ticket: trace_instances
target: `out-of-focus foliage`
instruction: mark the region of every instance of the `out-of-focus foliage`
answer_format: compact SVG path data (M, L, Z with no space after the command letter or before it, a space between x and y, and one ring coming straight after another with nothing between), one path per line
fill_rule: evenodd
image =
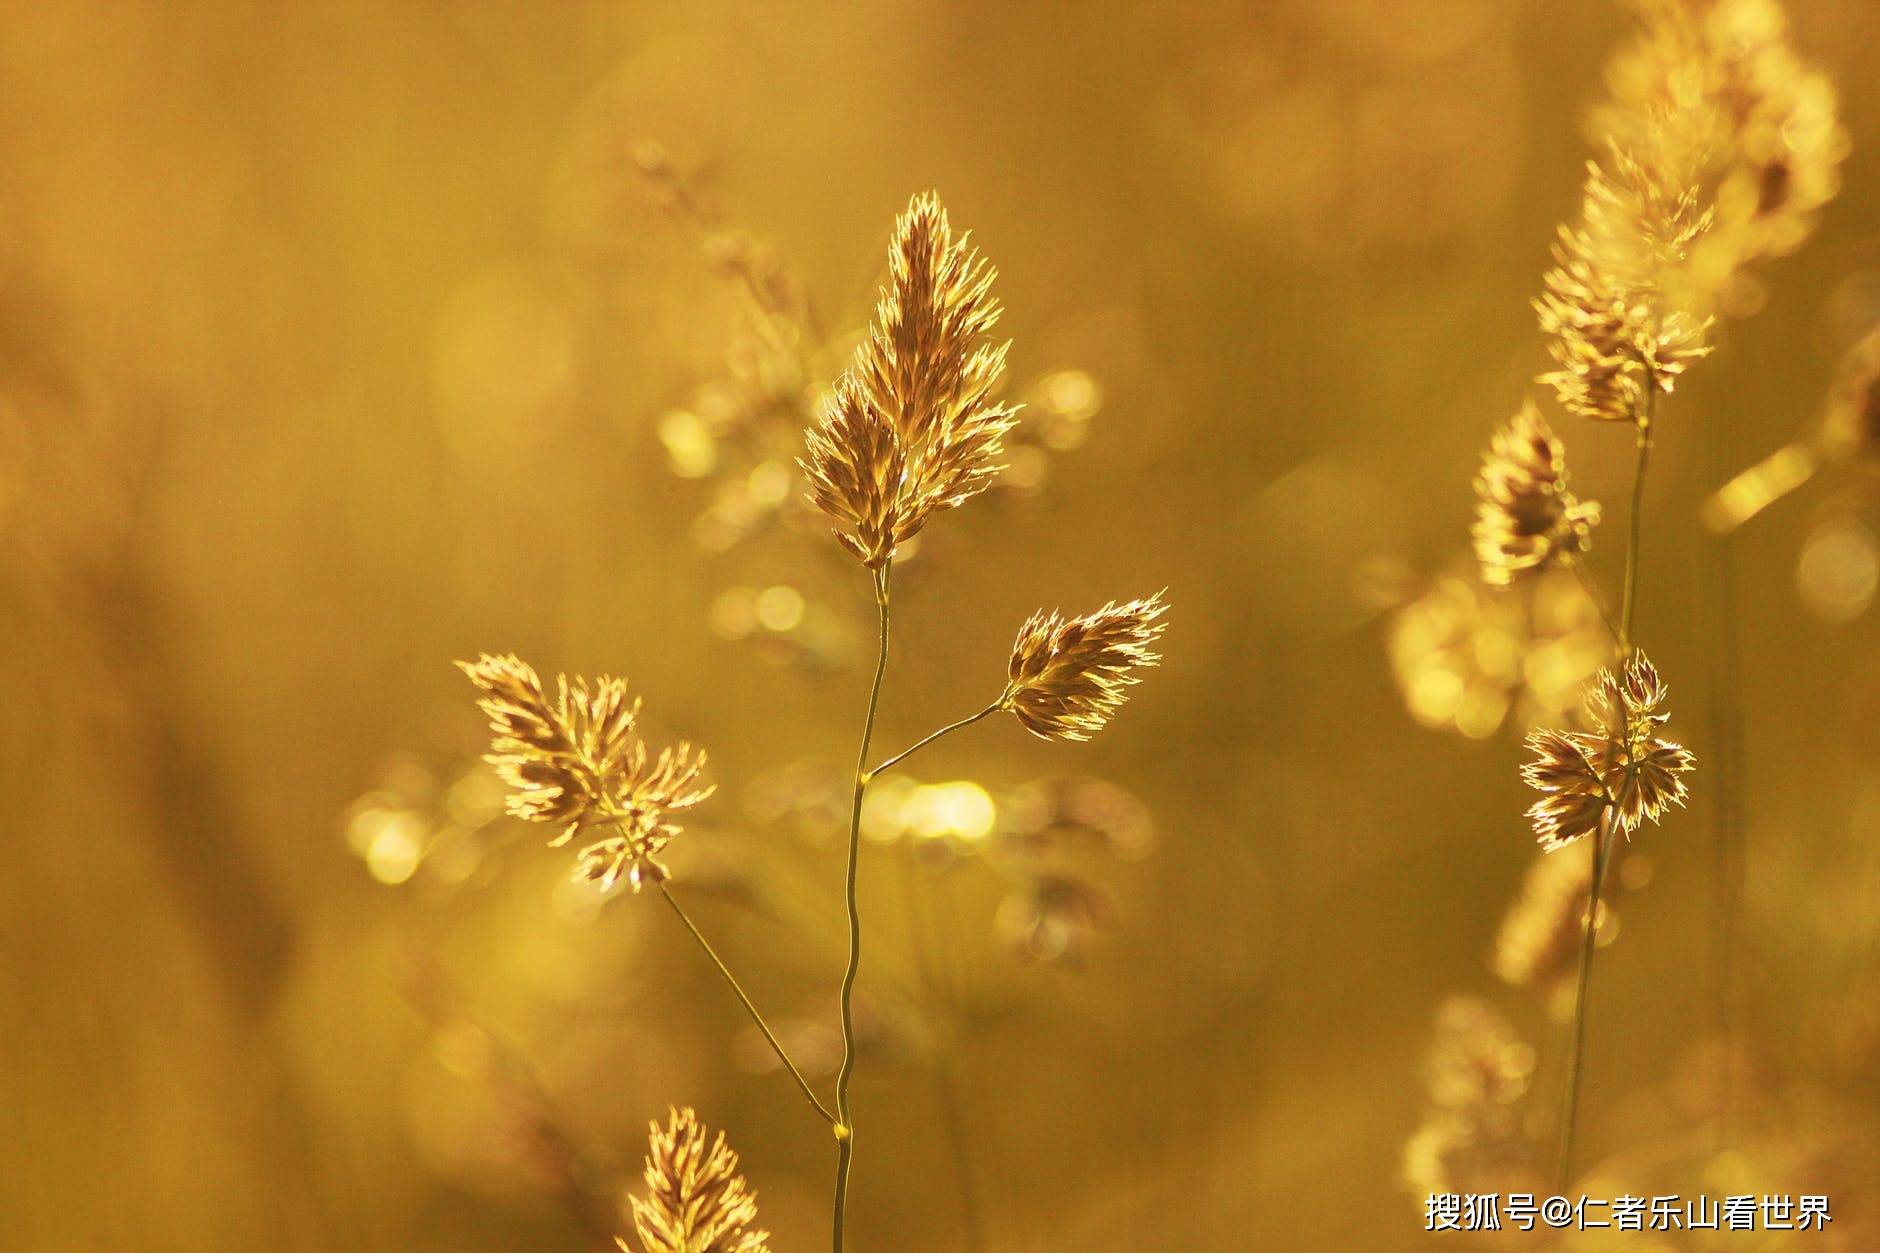
M1019 422L1005 487L922 539L900 582L884 744L899 746L998 693L1014 624L1040 605L1089 606L1167 584L1181 618L1162 667L1075 761L1002 718L936 746L874 793L865 818L859 1105L873 1114L852 1218L856 1249L1020 1249L1411 1246L1422 1223L1402 1189L1405 1143L1422 1132L1420 1164L1457 1162L1455 1120L1485 1112L1498 1137L1552 1113L1559 1027L1546 917L1564 895L1533 879L1519 734L1570 709L1603 657L1598 614L1563 571L1500 593L1446 572L1466 552L1481 445L1549 359L1529 308L1555 224L1574 215L1602 66L1633 23L1624 7L1460 0L1077 6L488 3L465 6L37 5L0 27L0 776L8 785L0 911L0 1244L33 1249L602 1249L629 1226L649 1122L679 1105L730 1136L776 1248L821 1247L830 1143L672 919L583 882L503 807L454 658L515 650L549 672L626 674L646 700L649 741L710 743L718 792L667 851L673 874L812 1079L834 1072L845 776L872 642L868 588L798 499L800 431L870 315L887 226L911 193L933 186L998 265ZM1718 297L1726 316L1662 417L1640 622L1705 769L1688 809L1615 867L1589 1038L1586 1181L1649 1191L1763 1179L1830 1193L1847 1239L1873 1217L1880 802L1875 478L1857 439L1817 441L1830 468L1732 533L1747 869L1734 949L1734 1053L1717 1049L1712 618L1702 503L1734 474L1826 422L1861 430L1845 379L1880 316L1877 13L1864 0L1792 0L1790 41L1836 85L1852 152L1806 249L1787 220L1732 237L1768 264ZM1608 506L1590 561L1610 583L1631 451L1556 423L1580 498ZM1518 1009L1451 1008L1436 1060L1491 1056L1497 1084L1429 1093L1430 1023L1457 994ZM952 1088L974 1151L962 1182L942 1097ZM1727 1089L1737 1136L1720 1159L1711 1132ZM1754 170L1720 175L1752 222Z

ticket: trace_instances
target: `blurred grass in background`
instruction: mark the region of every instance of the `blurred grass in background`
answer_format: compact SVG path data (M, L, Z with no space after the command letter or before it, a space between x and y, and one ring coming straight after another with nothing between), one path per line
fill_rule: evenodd
M744 979L826 1070L841 952L839 833L819 763L845 760L863 700L869 597L812 528L772 518L791 447L724 441L726 354L750 328L721 226L777 249L815 311L797 396L869 314L889 223L910 192L934 186L995 263L1039 449L1026 482L928 539L902 596L883 742L901 745L995 691L1012 628L1032 609L1172 589L1167 660L1100 740L1071 752L996 724L932 750L865 852L869 1040L855 1100L873 1121L854 1200L857 1248L960 1249L962 1194L930 1076L952 1055L973 1134L974 1190L996 1249L1396 1247L1422 1226L1398 1179L1432 1017L1447 995L1493 988L1485 954L1530 858L1512 722L1474 739L1419 726L1394 686L1379 605L1462 556L1478 448L1545 359L1527 304L1589 152L1580 124L1623 9L1472 0L1289 2L1238 15L1212 6L347 5L18 7L0 31L0 762L8 788L0 910L0 1230L20 1249L580 1249L638 1168L645 1123L677 1101L731 1132L780 1248L823 1240L829 1146L670 921L630 897L601 902L563 886L565 859L490 817L480 726L451 658L514 648L545 668L630 674L658 727L709 745L721 791L678 865ZM1838 477L1770 510L1737 539L1749 838L1739 986L1764 1123L1870 1145L1880 1104L1873 897L1879 882L1873 481ZM1745 463L1813 420L1842 350L1880 315L1874 9L1860 0L1796 0L1794 41L1837 81L1854 150L1816 240L1767 274L1762 304L1668 407L1664 426L1724 424ZM1712 780L1699 777L1693 811L1649 836L1652 877L1597 972L1583 1144L1597 1158L1665 1136L1711 1026ZM1701 442L1665 438L1640 617L1701 755L1706 705L1697 507L1720 475ZM634 161L655 140L721 219L701 238ZM1573 465L1583 496L1623 497L1627 441L1578 440ZM1873 1207L1872 1173L1847 1169L1836 1215ZM947 962L921 970L922 898Z

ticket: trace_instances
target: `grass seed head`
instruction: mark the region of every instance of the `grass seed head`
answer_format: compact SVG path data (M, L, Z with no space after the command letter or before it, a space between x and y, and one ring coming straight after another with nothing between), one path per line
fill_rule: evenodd
M667 873L656 857L679 829L668 816L704 801L714 790L701 782L707 755L684 743L651 755L637 731L639 701L629 699L624 678L558 678L551 698L534 669L514 655L483 655L475 662L456 663L484 694L478 703L491 722L492 750L486 757L509 787L507 810L523 820L559 825L563 829L550 844L558 846L593 828L605 828L608 834L580 850L577 877L600 880L607 887L626 874L636 891L648 877L658 881Z
M1687 366L1710 351L1703 341L1709 323L1682 306L1676 272L1712 219L1699 208L1695 191L1668 171L1651 167L1628 150L1613 147L1604 162L1589 162L1579 221L1562 229L1554 250L1555 266L1546 273L1535 307L1558 369L1539 376L1569 412L1595 420L1642 423L1650 393L1670 393Z
M758 1217L755 1196L739 1172L739 1156L728 1146L722 1133L711 1139L691 1108L671 1110L667 1127L652 1123L644 1174L649 1196L631 1198L634 1227L644 1253L769 1253L768 1232L753 1229ZM635 1253L624 1239L617 1239L620 1249Z
M1161 656L1152 648L1166 627L1163 592L1122 604L1110 603L1083 617L1065 618L1057 612L1038 611L1019 629L1008 664L1008 685L1000 701L1030 732L1047 739L1083 740L1102 728L1126 698L1127 688L1140 680L1135 671L1158 664Z
M1475 484L1479 504L1472 536L1485 583L1504 586L1520 573L1541 570L1559 559L1586 551L1602 512L1596 502L1581 503L1568 489L1564 447L1535 407L1530 402L1494 435Z
M1536 757L1522 768L1523 780L1543 794L1527 811L1542 846L1550 851L1597 831L1604 820L1629 837L1644 821L1659 822L1667 808L1684 803L1689 791L1683 777L1696 765L1690 750L1655 734L1668 718L1661 710L1668 690L1652 664L1642 653L1635 653L1617 670L1602 670L1586 703L1586 715L1593 732L1538 729L1526 739Z
M936 195L918 194L897 221L891 247L889 281L881 294L873 325L824 410L801 464L811 484L811 500L832 520L837 540L868 567L878 569L891 562L896 545L917 535L934 514L953 508L990 486L1018 410L994 398L1009 347L987 339L1002 309L989 290L997 272L977 254L966 234L955 236Z

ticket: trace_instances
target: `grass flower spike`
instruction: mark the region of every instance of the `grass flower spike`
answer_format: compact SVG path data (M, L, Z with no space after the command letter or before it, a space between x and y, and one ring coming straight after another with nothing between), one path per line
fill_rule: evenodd
M1607 75L1614 96L1593 117L1595 127L1627 144L1702 168L1714 211L1714 226L1695 247L1691 265L1695 288L1718 291L1742 268L1796 251L1812 233L1822 208L1836 195L1850 139L1840 122L1834 83L1790 43L1787 18L1777 0L1656 1L1639 6L1643 20L1638 36L1612 61Z
M728 1147L722 1132L712 1140L692 1109L672 1110L667 1128L652 1123L644 1174L649 1192L648 1198L631 1197L635 1231L643 1248L638 1253L769 1253L768 1232L752 1229L758 1218L755 1197L739 1172L738 1155ZM624 1239L616 1241L625 1253L636 1253Z
M1598 831L1603 820L1628 836L1646 820L1658 823L1667 807L1684 804L1688 789L1682 777L1694 767L1695 757L1688 749L1654 734L1669 716L1660 712L1667 689L1645 655L1635 653L1617 672L1603 671L1587 704L1587 717L1597 730L1590 733L1545 729L1532 732L1527 741L1536 758L1521 769L1524 781L1544 794L1527 811L1542 846L1550 851Z
M639 702L628 698L624 679L603 677L593 682L559 676L551 699L534 669L513 655L484 655L475 662L456 663L484 694L478 703L489 719L494 738L488 758L511 789L507 802L510 813L529 821L557 824L563 828L551 843L558 847L592 826L610 827L610 833L581 850L577 876L611 885L624 873L636 891L647 878L662 882L667 873L656 857L679 829L667 816L702 802L714 789L700 782L707 757L685 743L652 756L637 732Z
M1654 734L1670 717L1660 711L1668 690L1652 663L1641 653L1634 653L1618 674L1603 673L1588 713L1606 738L1608 756L1615 762L1607 777L1608 792L1614 797L1618 829L1629 834L1645 821L1658 822L1670 806L1683 805L1689 791L1682 777L1695 766L1695 757L1688 749Z
M869 765L892 637L892 574L899 546L917 535L934 514L954 507L991 486L1017 409L994 398L1009 346L989 339L1002 310L990 291L996 273L963 235L955 236L936 195L916 195L895 224L888 273L871 327L847 372L835 384L800 459L812 502L834 523L835 538L871 572L878 627L878 644L853 777L844 878L849 952L839 993L843 1049L832 1122L837 1145L832 1234L835 1253L844 1253L857 1130L850 1095L858 1054L854 1001L863 948L859 885L863 811L871 781L941 738L1008 709L1042 738L1082 739L1103 726L1137 678L1132 671L1160 660L1150 647L1162 630L1162 596L1105 608L1078 620L1040 612L1018 633L1004 690L994 702L923 737L898 754ZM962 1178L970 1195L968 1156L962 1135L955 1140ZM952 1125L965 1126L956 1101L943 1093Z
M880 569L890 561L898 545L920 529L904 508L902 496L908 470L904 445L886 414L872 403L860 382L847 374L837 382L823 409L820 429L808 433L808 459L800 463L808 477L812 501L837 524L832 532L841 545L871 569Z
M1531 401L1494 436L1475 484L1478 499L1477 519L1473 529L1474 544L1485 583L1504 586L1522 572L1539 571L1560 558L1583 552L1590 546L1591 529L1601 518L1597 503L1581 503L1568 490L1564 447Z
M636 893L647 879L662 883L669 874L656 857L680 828L665 816L690 807L709 797L716 788L700 783L707 757L687 744L661 750L656 758L650 758L643 744L636 742L630 750L613 812L618 832L580 849L577 877L599 881L603 888L611 887L624 873Z
M1038 611L1019 629L1008 665L1008 685L998 705L1012 711L1029 732L1047 739L1083 740L1102 728L1126 698L1126 688L1140 680L1134 671L1159 664L1160 658L1152 647L1165 628L1166 603L1161 593L1119 605L1113 602L1090 614L1068 620L1056 612Z
M1487 734L1506 710L1495 689L1475 680L1497 650L1457 657L1471 615L1456 610L1506 602L1492 592L1553 565L1569 569L1611 639L1611 661L1586 691L1582 721L1532 730L1521 777L1541 794L1526 813L1546 854L1588 837L1586 861L1542 855L1498 935L1492 964L1501 979L1571 1013L1553 1185L1563 1195L1572 1183L1592 966L1602 934L1613 934L1601 893L1623 837L1685 802L1694 755L1662 734L1666 688L1637 639L1648 467L1663 398L1707 347L1714 320L1747 316L1763 303L1753 267L1797 249L1836 190L1847 143L1830 81L1791 47L1778 0L1638 0L1639 33L1608 65L1609 98L1591 116L1600 151L1588 167L1576 216L1561 226L1535 308L1554 366L1536 379L1571 415L1632 428L1634 458L1619 596L1608 600L1581 556L1602 511L1569 493L1563 446L1530 402L1494 436L1478 476L1472 541L1483 585L1473 596L1426 597L1405 614L1393 647L1420 720ZM1716 808L1718 1019L1725 1054L1731 1052L1730 939L1742 834L1738 805L1742 735L1732 688L1737 655L1730 553L1713 544L1706 596L1719 607L1712 660L1713 730L1725 790ZM1871 368L1850 367L1826 422L1726 483L1705 505L1703 520L1713 532L1727 532L1806 480L1822 465L1867 445L1876 427ZM1420 1136L1416 1179L1432 1181L1456 1140L1440 1123ZM1561 660L1531 648L1502 657L1505 672L1561 675ZM1727 430L1712 430L1712 453L1723 457ZM1472 1129L1452 1122L1466 1145Z
M909 447L945 446L975 426L1007 417L1006 411L991 400L991 391L1004 369L1007 346L985 340L1003 311L989 291L997 273L971 246L969 233L954 237L947 214L934 192L915 195L897 222L890 257L890 282L881 294L872 331L859 350L854 368L875 404L891 417Z
M916 196L896 223L888 277L872 327L848 373L836 385L801 463L810 483L810 498L833 522L836 539L869 568L879 570L891 562L897 545L917 535L934 514L954 507L987 488L998 471L1003 438L1015 421L1016 407L998 403L993 393L1005 367L1007 346L986 339L1002 309L989 290L997 272L971 247L968 235L955 236L939 199L931 193Z

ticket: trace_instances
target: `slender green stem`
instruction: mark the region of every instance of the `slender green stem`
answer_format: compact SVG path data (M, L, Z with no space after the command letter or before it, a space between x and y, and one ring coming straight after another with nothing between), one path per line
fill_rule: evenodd
M1005 707L1004 696L974 713L938 729L870 769L864 769L888 646L888 610L887 579L885 569L877 586L881 613L881 654L871 698L855 784L850 837L849 910L851 930L851 960L843 991L845 1061L838 1085L838 1105L842 1127L851 1133L841 1139L837 1192L836 1249L840 1253L848 1171L852 1156L852 1128L847 1101L847 1083L853 1060L852 1030L849 1017L850 991L859 957L859 928L854 909L855 859L859 844L860 812L867 784L931 743L995 714ZM937 1060L934 1075L947 1136L961 1180L967 1235L970 1249L984 1249L984 1234L966 1141L966 1123L950 1060ZM929 999L936 987L919 930L913 931L917 971ZM915 920L913 867L907 868L911 925Z
M672 895L666 883L662 881L657 884L659 892L729 985L778 1058L796 1082L806 1099L817 1114L833 1126L839 1121L822 1103L744 989L687 913Z
M1560 1137L1556 1178L1558 1191L1564 1195L1571 1180L1570 1168L1576 1129L1587 1017L1587 995L1596 942L1601 891L1610 853L1612 808L1608 806L1602 814L1599 827L1594 836L1586 919L1579 965L1573 1033L1570 1038L1565 1105Z
M952 732L964 728L998 712L1005 707L1002 698L973 714L936 730L901 752L885 760L866 773L866 779L871 781L924 747Z
M1637 456L1631 502L1620 626L1620 646L1622 653L1629 656L1632 650L1632 639L1640 557L1642 510L1647 467L1653 433L1652 429L1655 412L1656 384L1648 378L1648 389L1643 416L1637 425Z
M854 1129L848 1089L855 1065L856 1047L853 1012L853 991L860 965L861 939L857 892L862 807L869 776L867 762L887 663L890 634L890 562L876 572L874 583L879 619L878 658L871 687L855 772L846 865L845 894L849 936L849 956L841 986L840 1002L844 1055L838 1078L836 1137L839 1145L833 1216L833 1247L836 1253L843 1253L848 1194L854 1147Z
M1593 859L1589 879L1588 906L1579 967L1557 1170L1558 1183L1563 1193L1570 1179L1570 1166L1578 1116L1588 1004L1587 994L1595 951L1600 896L1612 841L1616 836L1613 820L1616 810L1613 797L1608 794L1594 838ZM1656 383L1648 370L1644 402L1636 424L1637 454L1631 502L1622 605L1616 644L1621 657L1631 656L1640 553L1642 506L1655 411ZM1621 730L1629 738L1629 727Z

